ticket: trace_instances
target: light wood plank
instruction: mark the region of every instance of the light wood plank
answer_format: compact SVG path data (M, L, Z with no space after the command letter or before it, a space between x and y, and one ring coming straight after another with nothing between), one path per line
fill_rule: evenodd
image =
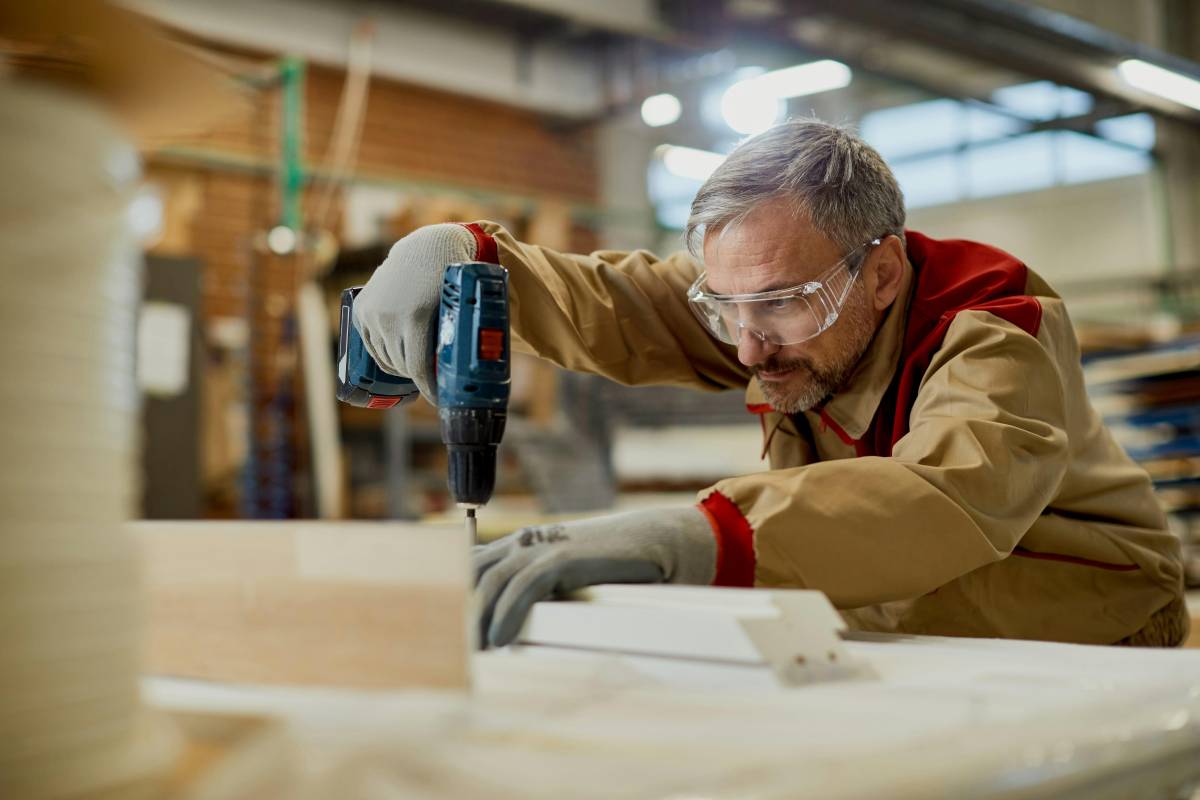
M469 684L468 567L469 545L461 527L375 523L143 522L132 526L143 544L148 595L147 672L222 681L376 688L420 687L465 688Z

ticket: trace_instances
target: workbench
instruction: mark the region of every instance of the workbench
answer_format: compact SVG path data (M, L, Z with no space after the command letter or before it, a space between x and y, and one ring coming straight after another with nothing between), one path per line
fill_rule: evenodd
M376 692L235 685L157 677L143 681L150 703L172 709L267 714L283 718L292 744L297 784L288 797L386 800L390 798L872 798L1189 798L1200 781L1200 650L1164 651L1027 642L856 634L845 643L851 654L872 664L879 678L779 688L767 676L674 660L530 647L476 654L472 693L437 691Z

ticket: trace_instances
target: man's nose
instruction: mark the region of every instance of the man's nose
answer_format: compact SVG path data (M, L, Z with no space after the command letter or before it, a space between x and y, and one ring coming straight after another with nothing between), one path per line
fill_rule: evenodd
M759 332L743 327L740 332L738 346L738 357L740 362L747 366L752 367L762 363L779 350L780 346L766 341Z

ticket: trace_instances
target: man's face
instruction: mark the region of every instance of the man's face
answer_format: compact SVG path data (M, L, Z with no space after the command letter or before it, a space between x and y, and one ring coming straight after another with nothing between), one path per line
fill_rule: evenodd
M704 247L708 289L717 294L741 294L788 288L818 278L846 255L833 242L813 228L803 215L795 215L789 206L775 200L762 204L742 222L706 237ZM743 330L738 345L738 360L752 369L769 403L780 412L795 413L810 409L841 388L870 343L881 317L873 306L861 278L857 279L834 325L817 336L802 343L781 346L765 342Z

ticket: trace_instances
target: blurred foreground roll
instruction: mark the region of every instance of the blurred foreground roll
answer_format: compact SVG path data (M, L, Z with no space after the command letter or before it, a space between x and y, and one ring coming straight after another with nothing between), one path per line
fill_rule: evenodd
M124 527L136 502L137 394L134 382L135 315L140 292L140 254L129 225L129 201L138 177L137 155L100 110L83 99L46 88L0 82L0 512L0 797L150 797L178 751L179 739L168 723L140 705L137 680L140 651L140 580L136 550Z

